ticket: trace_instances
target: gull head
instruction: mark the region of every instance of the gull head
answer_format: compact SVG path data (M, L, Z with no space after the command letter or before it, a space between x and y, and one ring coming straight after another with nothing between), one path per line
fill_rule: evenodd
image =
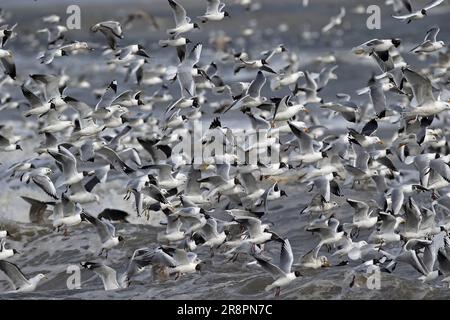
M204 265L206 265L206 263L202 261L201 261L195 266L195 270L199 272L202 271Z
M426 9L422 9L421 12L422 15L427 15L427 10Z
M295 277L299 277L302 276L300 272L301 271L294 271L294 273Z

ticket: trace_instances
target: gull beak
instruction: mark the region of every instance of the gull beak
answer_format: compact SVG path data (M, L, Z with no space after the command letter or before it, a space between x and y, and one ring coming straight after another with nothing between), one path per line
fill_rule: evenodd
M304 111L305 113L309 113L309 110L305 108Z
M383 145L385 144L383 140L380 140L378 143L378 144Z
M324 267L331 267L331 263L329 261L325 261L322 265Z

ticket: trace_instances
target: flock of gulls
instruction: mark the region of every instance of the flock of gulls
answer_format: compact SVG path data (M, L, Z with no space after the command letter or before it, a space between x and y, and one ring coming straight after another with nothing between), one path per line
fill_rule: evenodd
M220 0L206 0L206 13L192 20L179 1L168 0L167 10L172 10L175 24L159 42L161 50L177 59L176 72L169 76L167 67L150 68L153 53L139 44L121 46L126 40L123 25L142 19L156 25L154 18L141 12L128 16L126 21L101 21L90 27L97 43L66 41L68 31L57 14L42 18L45 28L36 32L48 34L45 50L36 58L43 66L48 65L48 73L24 75L16 68L10 44L21 36L2 10L0 62L4 73L0 87L19 86L25 100L15 100L3 89L0 97L2 113L12 108L24 110L22 124L34 129L34 137L40 140L31 157L25 157L19 162L1 164L9 178L31 185L43 195L38 199L22 196L31 206L30 223L51 223L55 233L61 232L70 239L70 231L80 227L91 237L100 239L98 254L79 264L100 276L105 290L117 290L133 286L132 278L148 269L160 280L183 277L200 272L210 254L223 256L223 264L244 259L264 276L265 271L274 278L266 288L278 296L282 288L302 277L302 269L337 268L342 265L368 266L377 264L383 272L395 273L396 264L409 264L417 273L418 279L428 282L439 278L450 283L450 193L445 193L450 183L449 133L446 125L450 102L440 97L449 96L450 52L444 42L439 40L439 26L432 26L414 48L404 48L401 39L373 39L352 48L352 55L372 60L379 69L356 93L366 104L354 102L350 94L340 92L332 102L321 98L321 90L337 78L335 56L321 57L321 72L299 70L298 57L282 44L258 55L235 50L231 39L223 34L209 44L191 43L189 35L195 32L207 32L209 25L219 21L233 24L233 15ZM141 86L161 85L161 89L150 97L137 90L119 91L120 85L114 78L102 88L93 90L98 101L93 105L64 93L71 86L90 92L89 78L71 81L68 75L51 68L53 62L65 56L88 54L94 50L102 50L105 61L112 70L124 69L127 80ZM290 242L271 221L271 206L285 197L306 197L311 200L307 207L298 209L299 217L307 217L308 225L298 233L311 233L311 250L305 254L293 252ZM131 214L144 221L159 214L161 218L157 242L135 249L124 270L117 271L108 265L108 252L119 249L128 236L115 231ZM1 230L0 268L16 292L33 292L47 275L26 275L11 261L19 253L8 245L9 231ZM92 203L103 203L95 188L107 187L111 180L120 181L119 192L136 210L128 213L115 209L93 212L84 208ZM387 1L395 8L393 18L407 22L406 28L414 28L414 20L427 18L428 11L438 11L446 5L440 0L421 8L407 0ZM264 137L250 143L238 144L234 129L222 125L221 116L232 111L249 120L253 134L263 131ZM204 155L198 164L189 153L176 153L176 146L185 137L192 137L192 142L205 151L219 139L224 151ZM0 128L0 152L22 153L21 137L14 129L5 125ZM238 161L236 149L248 158L250 154L277 153L278 159L269 163ZM342 26L347 10L343 7L320 32L328 33ZM254 77L250 82L226 82L222 76L227 70L235 75L243 70ZM341 134L329 134L321 119L344 123L346 129ZM199 137L194 135L195 127L203 126L206 109L214 114L214 119ZM388 139L376 136L380 125L396 128ZM309 193L285 192L284 184L307 187ZM203 61L202 52L205 46L215 52L216 61ZM414 54L427 66L418 68L405 62ZM252 0L235 1L251 12L257 9ZM153 105L165 105L161 118L152 113ZM266 250L268 242L279 247L277 257ZM341 218L334 213L338 207L345 207L349 215ZM177 82L180 90L173 96L169 93L168 86ZM196 252L202 246L211 252L201 257ZM278 59L286 65L279 70L272 61ZM313 4L303 1L298 6L304 10Z

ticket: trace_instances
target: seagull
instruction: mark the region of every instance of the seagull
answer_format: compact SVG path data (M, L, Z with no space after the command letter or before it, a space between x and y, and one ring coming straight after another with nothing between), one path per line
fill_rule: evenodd
M358 234L360 229L371 229L376 224L378 220L378 216L372 216L373 211L370 211L370 207L366 203L361 201L348 198L347 202L355 211L353 215L353 222L350 224L343 224L343 230L350 231L356 228Z
M79 205L74 203L67 198L63 193L62 195L61 202L54 205L53 212L53 226L58 232L61 227L73 226L78 224L82 222L81 215L82 209Z
M439 264L438 268L440 273L444 275L444 279L442 279L442 282L446 282L450 285L450 260L445 249L443 248L439 248L437 254L437 259Z
M221 0L205 0L207 1L207 5L206 12L204 15L197 17L201 19L202 23L206 23L208 21L219 21L223 19L225 18L223 17L230 17L229 13L227 11L223 11L224 6L225 8L225 3L221 2L219 1Z
M308 164L317 162L325 156L326 158L326 153L319 151L314 151L314 139L310 135L299 128L292 123L288 121L288 125L297 139L299 144L300 150L300 154L293 154L289 156L290 161L298 161L304 164Z
M42 279L47 278L44 274L40 273L33 277L28 279L27 278L18 267L18 266L10 262L0 260L0 270L4 272L8 279L14 289L15 290L11 292L33 292Z
M240 181L236 178L229 177L230 163L224 163L226 164L216 165L221 167L218 168L223 168L223 172L218 172L218 174L210 176L197 180L198 182L203 183L209 183L212 187L208 193L207 198L211 197L217 193L226 195L235 193L241 190L237 187L240 185Z
M428 30L425 38L423 42L419 45L410 50L410 52L417 53L431 53L439 50L443 48L445 45L444 41L437 41L437 34L439 33L440 29L439 27L434 27L429 30Z
M140 168L143 169L155 169L159 171L159 174L157 179L158 183L159 186L168 190L180 187L180 186L184 185L185 181L184 175L183 178L179 177L175 178L172 175L172 166L168 164L153 164L151 165L147 165Z
M289 240L287 239L283 241L281 248L279 265L276 265L259 257L254 254L254 257L258 264L266 271L271 274L275 281L271 285L266 286L265 291L269 291L276 288L275 297L280 296L281 288L287 285L297 278L301 276L300 272L298 271L291 272L291 269L294 259L291 246Z
M411 13L403 15L396 15L392 16L393 18L398 19L403 21L407 21L407 23L409 23L414 20L419 20L424 18L428 13L428 11L444 2L444 0L436 0L434 1L433 1L429 4L421 9Z
M136 45L132 45L125 47L123 47L119 49L117 55L119 56L119 60L126 60L133 56L140 56L148 58L150 58L150 57L145 50L143 46L139 44L134 44Z
M31 171L26 173L21 177L21 181L25 181L28 184L31 180L47 194L53 198L58 200L56 189L52 181L48 176L48 175L52 174L52 169L45 167L37 168Z
M277 234L273 232L268 229L267 225L262 224L262 221L258 218L250 216L246 217L234 217L234 220L242 225L247 229L249 234L249 238L244 241L254 244L263 244L269 241L281 241L281 238Z
M367 123L360 132L359 132L352 128L349 128L349 140L353 143L358 145L364 148L368 148L373 146L377 144L383 144L383 141L377 136L373 135L378 128L378 124L376 120L377 119L373 119Z
M410 1L411 0L386 0L385 4L388 5L392 5L395 13L397 14L401 12L404 8L405 9L410 12L412 12L412 7Z
M378 118L382 118L385 117L388 109L387 105L387 101L385 91L390 90L396 86L390 82L386 83L382 81L376 81L368 87L358 91L358 96L368 91L369 93L373 108Z
M194 70L194 66L199 62L202 49L202 44L198 42L192 49L189 55L185 57L177 67L177 75L176 75L179 85L180 85L181 97L185 99L191 99L196 96L196 87L193 76ZM174 108L176 106L172 106L168 108L167 112ZM178 101L175 105L179 103Z
M31 223L40 224L41 224L52 214L52 210L47 210L48 206L54 205L55 203L54 202L50 202L42 201L28 197L24 196L20 197L29 204L30 204L30 207L28 216Z
M431 82L429 78L423 76L412 70L408 68L404 68L403 72L406 78L412 87L417 106L412 108L408 111L405 112L405 116L420 116L424 117L433 116L450 108L450 100L446 101L436 100L433 94Z
M177 266L170 268L169 273L170 274L176 273L178 277L183 274L194 273L201 270L201 261L194 252L188 252L183 249L176 248L164 246L162 246L161 250L173 258Z
M166 227L166 231L158 233L157 237L158 241L175 242L182 241L185 237L185 232L181 230L182 224L181 220L180 220L178 215L175 214L168 208L162 210L166 216L167 220Z
M298 113L301 111L305 111L306 112L307 110L304 105L299 103L295 104L295 103L291 104L290 98L292 96L288 95L282 98L278 103L275 108L274 115L272 119L272 122L282 121L286 121L291 119L292 118Z
M199 29L199 27L197 23L193 23L189 17L187 17L187 14L185 9L180 4L173 0L168 0L170 6L173 12L174 17L176 25L175 28L170 29L166 30L169 35L177 35L188 32L196 28Z
M304 268L318 269L324 267L330 267L331 265L326 256L318 256L319 251L321 247L322 246L316 246L316 247L312 249L303 256L301 257L299 261L296 265L300 266Z
M123 25L125 29L130 29L135 21L143 21L146 23L150 24L155 30L159 30L160 28L159 24L156 18L150 13L143 10L136 10L129 13L128 14L125 20L122 24Z
M179 217L182 223L185 234L190 234L200 229L205 225L207 221L205 215L205 210L202 208L196 207L195 204L187 204L185 199L180 195L181 202L184 207L178 210L173 214Z
M56 44L59 40L64 40L65 36L65 35L68 31L68 27L61 25L52 25L43 29L40 29L35 32L40 33L47 33L47 41L48 45L52 45Z
M278 90L282 88L280 87L285 87L290 86L297 83L298 79L304 76L304 72L302 71L296 71L296 72L285 74L281 74L276 77L271 83L271 89L274 90Z
M166 255L162 258L160 257L165 253L157 254L161 251L159 250L156 252L148 248L140 248L135 250L129 260L125 271L118 276L118 280L119 284L122 288L126 288L130 286L132 278L136 275L141 274L148 265L152 265L156 262L164 261L167 267L174 267L174 261L170 259L170 257ZM149 253L154 254L149 259L147 258Z
M286 47L282 44L280 44L273 49L261 52L262 57L263 55L264 60L268 61L272 59L276 54L280 54L287 51Z
M126 269L122 273L118 274L114 269L102 263L90 262L81 262L80 265L84 268L91 270L95 273L101 278L105 291L123 289L129 287L132 277L142 272L149 263L149 261L145 261L140 258L150 252L150 250L146 248L142 248L134 251L128 262Z
M358 115L360 111L358 107L354 102L350 101L350 97L349 96L344 99L340 101L323 103L320 107L323 109L326 109L331 110L340 114L346 120L353 123L357 122L358 118ZM337 94L337 96L342 97L347 95L340 94Z
M165 40L159 40L159 45L164 48L169 46L172 47L180 47L185 46L190 43L191 43L191 40L187 38L181 36L175 37L176 36L171 36L169 39Z
M201 245L210 247L211 251L211 255L213 252L213 248L216 248L223 244L226 240L226 235L224 231L219 233L216 219L209 217L206 221L205 225L195 233L201 237L204 241Z
M313 78L312 74L307 71L305 71L305 73L306 87L299 87L297 83L295 88L293 92L295 96L296 95L300 92L304 92L306 94L306 98L303 102L304 104L311 103L323 103L323 99L319 97L318 97L317 93L321 90L317 81L322 80L318 77L317 80Z
M278 73L271 68L270 68L267 60L263 58L261 59L252 60L248 60L243 58L238 58L239 63L237 65L234 70L234 73L237 74L240 70L244 68L251 69L257 69L261 71L263 71L274 74Z
M81 262L80 265L84 268L88 269L98 274L102 281L104 286L104 290L108 291L111 290L116 290L121 288L121 287L118 282L117 279L116 271L112 268L101 263L89 262Z
M242 95L238 97L236 97L232 104L231 104L221 112L224 113L231 110L235 110L239 108L242 110L245 108L249 108L258 106L265 103L268 98L261 96L261 91L264 86L266 82L266 78L262 71L258 71L255 78L248 87Z
M8 152L10 151L23 150L21 146L20 145L16 143L12 143L9 139L1 135L0 136L0 150L3 151Z
M122 241L125 239L121 236L116 236L115 227L107 220L103 219L101 220L91 215L84 210L81 214L81 219L84 221L88 221L95 226L96 229L102 243L101 248L101 252L100 250L99 256L106 252L106 258L108 254L108 250L118 245Z
M353 48L352 51L354 54L361 55L365 54L366 55L370 55L375 52L379 54L384 54L382 53L388 54L389 49L393 47L395 48L399 47L401 43L401 39L394 38L392 39L373 39L366 42L358 46Z
M81 204L96 202L98 203L100 200L99 196L90 192L85 189L87 188L83 185L82 181L76 183L69 186L70 193L71 194L67 196L70 201L75 202Z
M185 188L183 193L182 198L195 204L199 205L206 204L208 200L206 200L201 192L200 186L200 182L197 181L201 179L201 171L192 167L187 177L186 182Z
M381 226L375 231L370 234L368 238L369 242L382 243L394 243L400 241L400 235L396 232L397 220L393 215L387 213L379 212L379 220L382 221Z
M344 235L344 231L338 231L340 224L339 219L331 218L327 220L325 225L320 227L309 227L305 230L312 232L318 232L319 236L320 236L321 240L318 245L320 248L324 245L328 245L335 244L341 240Z
M27 117L34 115L40 116L47 113L50 109L55 109L56 105L51 101L50 101L43 103L40 98L24 86L22 85L21 89L24 96L28 102L31 108L31 109L24 113L24 116Z
M10 39L16 34L13 30L17 27L17 23L12 26L6 25L1 26L0 29L1 48L5 47L5 46L9 39Z
M77 161L74 155L67 149L60 145L58 148L58 152L53 152L50 150L47 152L62 166L62 170L64 177L64 182L61 184L68 186L78 183L84 178L84 174L78 172L77 167Z

